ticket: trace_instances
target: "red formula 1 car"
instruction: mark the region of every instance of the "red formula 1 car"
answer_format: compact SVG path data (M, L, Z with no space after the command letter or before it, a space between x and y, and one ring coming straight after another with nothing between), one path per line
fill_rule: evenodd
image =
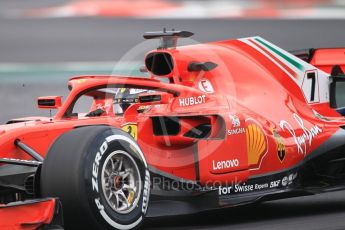
M150 77L102 76L84 76L72 78L68 84L71 93L62 104L61 97L43 97L38 99L39 108L59 109L54 117L39 117L15 119L0 127L0 229L6 229L90 229L131 229L139 227L145 216L178 215L257 202L345 189L345 121L343 117L345 104L344 49L317 49L293 52L287 52L260 37L256 37L186 46L176 47L177 38L188 37L193 34L185 31L164 31L144 34L145 39L161 39L159 48L148 53L145 58L145 69Z

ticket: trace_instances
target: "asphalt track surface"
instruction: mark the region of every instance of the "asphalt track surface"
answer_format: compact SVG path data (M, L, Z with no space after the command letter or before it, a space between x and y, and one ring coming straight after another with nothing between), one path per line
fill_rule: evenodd
M116 61L128 50L142 41L141 35L146 31L158 30L164 27L188 30L195 32L193 39L201 42L255 35L260 35L288 50L315 47L345 46L344 20L290 20L284 21L272 20L161 20L109 19L12 19L0 18L0 62L4 63L11 62L29 63L79 61ZM320 195L267 202L260 205L239 207L218 211L207 212L196 215L150 219L145 222L143 229L274 229L302 229L306 230L345 229L345 192L336 192ZM65 80L69 76L52 76L48 74L32 81L30 77L14 79L10 82L0 82L0 122L4 122L11 117L18 117L30 115L48 115L48 112L37 112L35 105L35 97L43 95L67 95L67 90ZM8 7L11 1L5 1Z

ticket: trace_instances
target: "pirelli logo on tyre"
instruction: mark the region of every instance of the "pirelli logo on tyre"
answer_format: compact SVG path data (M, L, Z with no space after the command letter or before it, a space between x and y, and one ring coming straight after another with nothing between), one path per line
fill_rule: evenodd
M144 215L147 211L149 201L150 185L150 175L148 170L146 170L145 173L145 177L144 186L143 195L142 212Z

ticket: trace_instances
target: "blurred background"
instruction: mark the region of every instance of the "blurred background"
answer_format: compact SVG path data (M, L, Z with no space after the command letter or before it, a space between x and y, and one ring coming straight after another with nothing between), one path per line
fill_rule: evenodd
M76 0L72 1L60 0L0 0L0 123L6 122L9 118L33 115L49 115L49 112L36 110L36 97L48 95L68 95L66 81L72 75L121 73L139 74L137 70L142 60L144 53L157 46L156 41L145 42L142 36L144 32L161 30L165 27L169 29L186 30L196 33L191 40L183 41L187 43L204 42L245 37L259 35L287 50L294 50L317 47L345 47L345 1L341 0L206 0L199 1L193 0ZM335 193L330 195L271 202L259 207L239 208L224 212L188 217L148 221L144 228L164 228L183 229L187 228L252 229L292 229L302 227L306 229L345 229L345 193Z

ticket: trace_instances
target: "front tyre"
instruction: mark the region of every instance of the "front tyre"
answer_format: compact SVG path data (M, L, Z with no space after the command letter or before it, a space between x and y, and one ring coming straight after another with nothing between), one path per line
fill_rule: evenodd
M86 229L131 229L139 227L143 220L148 207L150 188L150 176L144 156L139 147L131 136L121 130L102 126L92 126L76 129L61 136L53 145L47 155L42 168L41 180L42 196L60 197L63 206L67 229L78 229L82 226Z

